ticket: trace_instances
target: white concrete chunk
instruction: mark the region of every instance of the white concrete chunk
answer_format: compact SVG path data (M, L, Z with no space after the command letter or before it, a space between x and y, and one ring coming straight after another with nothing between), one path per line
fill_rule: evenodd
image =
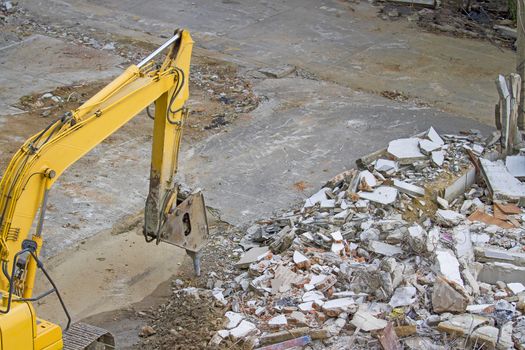
M309 208L314 206L324 200L327 200L328 198L326 194L326 192L331 190L328 188L323 188L306 200L304 207L305 208Z
M288 323L285 315L278 315L272 318L268 321L268 325L272 327L279 327L287 325L287 323Z
M440 145L444 145L445 143L438 133L437 133L433 127L430 127L430 128L427 133L427 138L433 142Z
M325 200L321 200L320 204L320 208L325 209L331 209L335 208L335 203L336 203L335 199L323 199Z
M333 241L339 243L343 241L343 237L340 231L339 230L331 233L331 238L332 236Z
M309 261L310 260L298 251L294 251L293 258L294 263L297 265L302 264Z
M438 150L440 151L435 151L431 153L431 157L432 161L435 165L440 167L443 165L445 157L445 155L444 151Z
M303 302L307 302L311 301L322 300L325 298L323 293L320 292L316 290L311 290L313 291L309 291L303 294L302 299Z
M387 256L392 256L403 253L403 251L400 247L377 241L373 240L369 242L368 249L376 253Z
M405 182L400 180L394 179L393 184L393 186L399 190L399 192L405 193L410 195L413 196L424 196L425 194L425 189L421 187Z
M485 179L489 189L492 193L493 199L498 200L521 201L525 201L525 184L516 179L507 169L501 160L493 162L483 158L479 158L482 170L482 173Z
M387 152L398 160L403 164L410 163L416 160L424 159L427 157L419 150L419 138L405 138L391 141L388 146Z
M232 340L236 340L244 338L249 335L256 332L257 328L256 325L248 321L244 320L236 327L231 330L230 331L230 336L234 339Z
M431 153L440 149L441 147L442 146L429 140L424 139L419 141L419 147L422 153L426 155L430 155Z
M515 295L525 291L525 287L522 283L516 282L512 282L514 283L507 283L507 286Z
M343 250L344 250L344 245L345 244L341 243L334 242L333 244L332 242L331 250L332 252L338 254Z
M359 181L361 182L363 178L364 178L367 184L371 187L376 187L377 185L377 180L373 174L369 171L367 170L363 170L365 171L361 171L359 175Z
M351 321L351 323L354 327L359 328L364 331L374 331L384 329L387 325L387 321L377 318L371 313L365 311L359 310L354 315Z
M398 166L397 162L391 160L383 159L378 159L374 165L374 169L379 172L387 172L396 171L398 170Z
M513 265L514 264L499 262L488 262L483 264L483 267L478 276L478 281L487 283L494 284L498 281L502 281L506 283L517 283L515 282L525 283L525 267Z
M298 307L301 311L306 312L313 310L313 302L311 301L309 302L305 302L298 305Z
M259 261L266 257L269 252L269 247L265 246L263 247L255 247L247 251L236 264L236 266L240 268L244 268L248 267L251 263Z
M226 326L227 329L231 329L237 327L239 324L244 318L242 315L242 314L230 311L225 312L225 316L228 320L228 322Z
M516 177L520 178L525 177L525 156L519 155L515 155L517 156L507 156L505 162L505 164L509 172L515 177Z
M386 205L394 203L397 197L398 192L395 188L387 186L381 186L377 188L372 192L359 192L358 194L360 198L372 201L381 204Z
M454 282L460 285L460 286L464 286L463 280L462 280L459 269L459 263L457 259L450 251L446 250L436 250L436 267L437 271L449 280Z
M436 222L442 225L442 226L449 227L455 226L459 224L464 220L465 220L465 216L457 212L450 210L448 210L438 209L436 213Z
M395 291L390 300L389 305L395 308L401 306L405 306L410 305L414 303L416 299L415 297L417 292L415 287L411 286L405 287L398 287Z

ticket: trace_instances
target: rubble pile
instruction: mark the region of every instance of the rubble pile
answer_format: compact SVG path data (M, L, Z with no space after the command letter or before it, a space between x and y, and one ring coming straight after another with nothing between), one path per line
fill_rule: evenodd
M489 165L499 164L495 147L496 137L485 142L475 130L459 135L440 135L432 128L427 132L414 137L391 141L387 147L359 160L360 170L352 169L336 176L299 208L251 226L235 252L242 255L236 265L240 273L231 281L215 284L212 271L209 283L213 296L228 309L222 329L215 333L208 346L225 348L244 343L244 348L281 349L303 346L310 349L369 348L398 349L405 347L410 349L465 348L525 349L525 242L523 224L525 217L516 194L497 196L491 178Z

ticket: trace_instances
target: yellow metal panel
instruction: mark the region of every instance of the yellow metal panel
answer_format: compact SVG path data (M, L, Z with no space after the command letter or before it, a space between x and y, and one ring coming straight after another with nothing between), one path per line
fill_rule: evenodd
M20 303L14 302L9 313L5 314L0 314L0 335L2 346L2 350L34 350L34 341L33 336L34 332L33 325L33 317L31 307L28 303ZM5 307L1 307L1 309L5 309Z

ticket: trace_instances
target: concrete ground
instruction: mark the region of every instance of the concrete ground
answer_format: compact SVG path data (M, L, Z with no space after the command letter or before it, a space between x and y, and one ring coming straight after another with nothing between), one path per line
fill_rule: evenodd
M129 0L123 1L21 0L20 4L50 23L59 24L65 31L74 30L105 35L116 41L126 37L160 44L176 27L189 27L196 42L195 55L219 58L239 65L240 72L250 79L263 101L258 108L209 138L182 147L180 178L189 185L204 188L208 205L216 209L223 220L244 227L254 220L266 217L308 196L333 175L354 165L357 157L386 146L389 140L414 134L431 126L442 132L455 132L473 127L487 133L491 130L496 91L493 81L498 74L512 72L515 58L512 52L494 47L490 43L423 33L408 22L385 22L376 17L376 9L367 3L353 4L343 1L288 0L206 1ZM117 238L105 239L117 223L141 211L147 188L149 149L149 130L145 127L143 135L125 132L116 135L112 143L103 144L65 174L53 191L51 199L54 209L48 212L46 255L57 257L52 266L61 276L63 288L68 288L68 278L79 271L67 270L67 263L74 259L79 265L88 265L96 256L83 260L77 254L81 241L94 236L106 253L123 246ZM55 86L82 80L102 79L120 72L122 60L114 54L99 50L82 48L59 39L37 37L26 42L8 43L0 49L0 106L5 115L0 119L2 127L14 121L17 97L34 92L44 92ZM263 78L258 69L293 64L301 74L279 79ZM142 285L135 286L134 300L146 295L168 276L160 272L152 280L141 276ZM111 298L101 299L105 304L96 310L81 304L71 310L82 317L123 305L120 297L118 304ZM409 100L398 103L380 96L381 91L399 91ZM160 269L169 260L167 252L148 262L148 267ZM77 278L74 288L89 287L90 281ZM20 127L12 137L24 140L28 135ZM131 259L142 250L119 255L119 259ZM294 183L306 182L306 189L300 190ZM46 53L33 60L31 52ZM107 277L106 283L117 283L115 278ZM111 295L113 289L108 288L104 295ZM135 270L127 273L141 274Z

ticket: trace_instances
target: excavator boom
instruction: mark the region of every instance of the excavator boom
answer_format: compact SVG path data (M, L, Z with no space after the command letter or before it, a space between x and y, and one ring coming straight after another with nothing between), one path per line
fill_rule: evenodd
M66 114L35 135L29 138L13 157L0 182L0 262L2 270L0 274L0 290L3 295L0 311L0 337L2 349L61 349L63 344L60 326L36 318L32 303L49 294L56 293L63 306L63 302L58 291L38 257L43 240L43 225L49 190L62 173L70 166L150 105L155 104L154 124L149 194L146 202L144 232L147 241L163 241L180 246L196 258L203 245L208 233L203 196L200 192L194 193L183 201L177 201L178 188L174 180L184 121L188 112L184 106L189 94L188 82L193 41L186 30L178 30L172 38L137 65L131 65L123 73L77 109ZM34 280L39 268L52 283L53 289L39 296L33 296ZM76 326L71 329L79 334L105 335L93 328ZM156 65L153 59L168 46L169 50L162 64ZM37 215L39 215L35 231L31 234L31 228ZM85 342L72 341L78 345ZM75 338L69 333L68 339Z

